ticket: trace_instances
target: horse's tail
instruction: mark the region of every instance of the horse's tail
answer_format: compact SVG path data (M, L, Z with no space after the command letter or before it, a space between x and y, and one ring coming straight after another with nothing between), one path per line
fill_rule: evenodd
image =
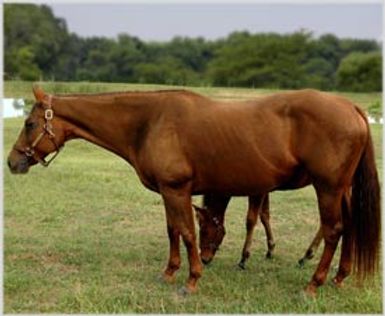
M366 123L368 132L367 142L355 172L352 184L351 210L352 226L353 260L353 268L360 280L369 275L373 275L377 271L378 267L380 245L381 223L380 186L375 161L373 143L368 122L365 115L358 107L357 110L364 119Z

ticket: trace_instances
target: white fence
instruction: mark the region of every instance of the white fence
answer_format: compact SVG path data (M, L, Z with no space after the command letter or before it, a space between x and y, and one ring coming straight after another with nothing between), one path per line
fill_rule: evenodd
M3 116L4 118L8 118L19 117L24 115L24 109L25 103L23 99L4 99L2 100L3 110Z

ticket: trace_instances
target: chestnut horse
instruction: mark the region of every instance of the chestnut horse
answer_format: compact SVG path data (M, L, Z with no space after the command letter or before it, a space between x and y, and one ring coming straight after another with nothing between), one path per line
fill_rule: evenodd
M215 254L222 242L226 232L224 225L225 212L227 205L231 197L213 196L205 195L203 199L203 207L193 206L196 212L200 230L200 240L201 258L203 263L207 264L211 262ZM250 196L248 199L248 210L246 218L246 236L243 247L241 259L238 265L241 269L246 269L246 262L250 255L250 250L253 232L259 215L264 228L266 236L267 249L266 259L272 258L273 252L275 245L274 239L270 223L269 196L268 194L261 198ZM300 267L303 267L306 261L312 259L322 240L322 229L320 227L304 255L298 262Z
M239 102L218 102L189 91L134 92L59 96L47 95L42 89L34 88L36 102L8 158L8 164L12 173L26 173L32 165L40 163L46 167L51 161L44 160L48 154L55 152L55 157L66 141L78 138L87 140L117 154L133 166L144 186L161 194L165 206L167 226L170 245L169 261L163 275L165 281L172 281L181 264L179 242L181 236L185 245L190 266L188 279L183 291L187 293L195 291L202 272L202 266L197 247L191 196L197 194L216 194L226 196L263 196L272 191L287 187L301 177L309 177L316 191L325 245L320 262L305 292L315 296L317 287L324 283L338 242L342 235L342 249L339 269L334 280L339 285L350 272L352 266L361 277L372 276L378 266L380 226L379 184L369 127L363 112L346 99L313 90L307 90L279 93L251 101ZM352 185L352 197L350 202L344 196Z

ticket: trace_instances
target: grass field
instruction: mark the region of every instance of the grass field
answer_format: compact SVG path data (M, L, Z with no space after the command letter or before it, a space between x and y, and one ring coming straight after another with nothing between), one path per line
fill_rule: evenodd
M328 282L320 290L317 300L304 299L302 290L311 277L319 260L319 254L301 270L295 266L317 230L319 221L314 191L311 187L295 191L273 193L271 197L271 222L277 245L273 260L264 259L266 247L262 227L258 223L247 271L236 269L244 236L244 222L247 204L246 198L234 198L229 206L226 219L227 234L220 251L210 266L206 268L200 281L198 293L185 298L177 296L177 289L184 284L187 274L187 258L182 245L182 266L175 285L166 285L156 280L166 264L168 249L165 216L160 196L145 189L140 183L132 167L114 155L86 142L76 141L68 143L58 159L47 169L37 166L24 176L12 176L6 167L4 173L4 313L382 313L382 288L380 275L371 283L357 288L353 278L348 279L344 288L337 289L331 285L330 279L334 274L339 258L335 256ZM47 91L78 91L89 92L113 90L164 88L157 86L99 85L82 89L82 85L42 84ZM242 98L256 96L267 91L240 89L221 89L195 88L199 92L220 99ZM22 125L22 119L5 119L4 124L4 158L7 155ZM5 83L5 96L10 97L24 97L30 93L30 83ZM378 125L372 125L372 133L375 142L378 168L382 167L381 142L382 128ZM381 94L348 94L347 96L364 107L381 98ZM197 196L194 201L201 202Z

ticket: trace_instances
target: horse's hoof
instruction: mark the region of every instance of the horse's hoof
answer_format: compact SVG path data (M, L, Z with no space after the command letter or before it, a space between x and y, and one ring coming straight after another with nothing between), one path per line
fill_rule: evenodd
M194 293L195 291L196 293L196 289L193 289L189 287L185 286L181 287L178 291L178 295L184 297L189 296L189 295Z
M273 257L273 256L271 252L267 252L266 255L266 259L272 259Z
M174 284L176 280L176 279L175 275L170 275L163 273L162 274L158 276L158 280L162 283L170 284Z
M343 282L342 281L338 281L337 277L334 277L332 280L333 285L337 288L343 288L344 286Z
M238 267L243 270L246 270L246 266L244 261L243 263L242 261L238 263Z
M310 284L305 288L304 293L307 297L315 299L317 296L317 287L311 284Z

